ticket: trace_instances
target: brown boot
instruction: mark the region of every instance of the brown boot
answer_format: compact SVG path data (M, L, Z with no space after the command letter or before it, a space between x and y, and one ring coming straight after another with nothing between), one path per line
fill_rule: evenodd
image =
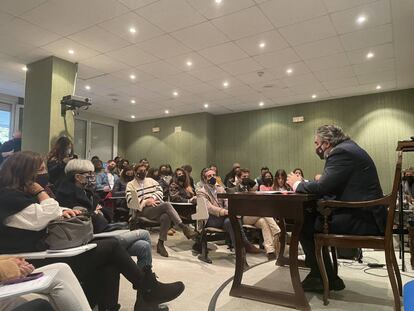
M198 235L198 233L192 229L187 225L184 224L180 227L182 227L183 233L186 237L188 239L195 239Z
M245 242L244 245L244 247L246 251L246 253L254 254L263 253L264 251L259 248L258 248L249 242Z

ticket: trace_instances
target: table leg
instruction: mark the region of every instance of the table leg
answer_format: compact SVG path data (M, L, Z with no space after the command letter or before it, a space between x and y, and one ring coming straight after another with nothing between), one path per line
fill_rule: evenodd
M299 237L301 230L303 222L296 220L293 229L290 244L289 253L290 265L289 265L292 284L294 290L296 302L296 308L300 310L306 311L310 311L311 309L304 293L303 287L302 287L298 268L299 264L298 257L298 249Z
M235 273L232 287L230 293L231 296L237 296L237 290L240 288L244 270L245 254L242 241L241 231L241 227L239 222L236 216L229 216L230 221L231 223L235 238L235 250L236 256Z

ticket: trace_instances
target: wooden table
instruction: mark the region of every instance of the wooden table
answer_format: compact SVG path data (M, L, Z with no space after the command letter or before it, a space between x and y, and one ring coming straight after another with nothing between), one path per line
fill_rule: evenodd
M277 305L281 305L295 308L299 310L307 311L311 310L302 287L299 273L298 248L299 236L304 220L304 210L308 208L315 208L317 197L313 195L301 194L274 194L255 192L249 193L219 194L219 197L228 199L229 216L235 236L236 263L235 272L233 283L230 293L231 296L251 299ZM236 216L251 216L276 217L283 221L287 219L293 223L293 227L288 258L283 257L283 245L276 263L278 265L289 265L291 280L294 291L294 293L288 292L275 291L248 285L242 284L243 270L245 261L240 226Z

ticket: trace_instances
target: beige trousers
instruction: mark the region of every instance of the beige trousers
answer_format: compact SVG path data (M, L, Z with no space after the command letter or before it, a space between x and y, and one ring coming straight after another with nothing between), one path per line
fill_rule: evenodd
M248 225L252 225L256 227L261 229L264 241L264 247L267 253L275 252L275 236L282 231L281 230L274 219L271 217L269 217L243 216L243 223Z

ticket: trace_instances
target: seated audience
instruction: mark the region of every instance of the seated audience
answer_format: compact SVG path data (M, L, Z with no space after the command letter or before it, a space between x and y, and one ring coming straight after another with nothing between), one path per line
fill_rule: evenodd
M228 211L227 200L218 198L217 194L226 192L223 187L217 185L215 171L209 168L204 168L201 173L201 179L203 183L203 186L197 190L197 198L202 199L207 207L209 213L209 217L205 227L211 227L223 229L229 234L233 247L235 247L235 239L233 230L231 226L230 220L228 217ZM249 242L242 227L241 230L243 244L247 253L260 253L262 251Z
M262 183L259 187L259 191L272 191L273 189L273 184L274 182L272 173L269 171L265 173L262 178Z
M272 260L276 259L276 253L278 253L280 249L279 234L281 231L275 220L271 217L245 216L243 218L243 223L248 225L252 225L260 229L261 229L263 237L265 250L267 254L268 260ZM240 169L240 175L241 183L236 187L238 192L248 192L257 190L257 186L254 180L250 179L250 171L247 169Z
M39 154L28 151L12 154L0 169L0 254L39 251L45 250L48 246L45 241L48 222L59 217L72 217L78 214L78 211L64 210L60 207L57 201L49 197L42 187L34 181L43 161ZM31 261L38 266L42 266L60 261L70 265L81 284L91 307L98 305L100 310L118 310L119 278L119 273L123 274L133 285L137 290L137 299L134 310L142 310L176 298L184 289L184 285L180 282L166 284L158 283L150 267L141 268L135 264L129 255L116 239L104 239L94 241L98 247L74 257L52 258ZM73 176L79 183L88 184L89 176L93 171L93 166L88 160L89 164L88 170Z
M132 220L139 217L143 217L160 222L160 228L159 239L157 245L157 253L164 257L168 257L168 253L163 243L167 240L167 235L171 225L171 221L182 229L185 236L189 239L195 238L197 233L188 226L184 224L176 211L169 202L164 202L162 189L158 183L151 178L146 177L147 171L146 166L142 164L139 164L134 167L135 175L135 179L127 184L126 194L127 204L130 209L133 210Z
M11 155L16 152L22 151L21 150L21 137L22 135L20 131L18 131L13 134L13 138L10 140L5 142L4 144L0 145L0 165L5 160Z
M188 164L187 165L183 165L181 168L186 172L189 178L191 188L193 189L193 193L195 191L195 187L194 180L191 175L192 171L192 166Z
M70 139L64 136L63 136L58 139L53 147L49 153L47 157L47 168L49 173L50 183L56 188L58 187L60 182L65 178L64 170L66 165L70 160L74 158L73 149L73 145Z
M255 180L259 187L263 184L263 178L264 174L270 171L268 167L262 167L260 172L260 176L256 177L256 179Z
M280 169L278 170L277 170L274 177L274 181L273 190L278 191L290 191L291 189L291 188L287 182L287 174L285 170L284 169Z
M225 188L225 186L221 178L218 173L218 167L215 165L210 165L210 168L215 171L216 175L216 180L217 184L224 188Z
M92 220L94 228L94 233L98 233L106 231L109 227L108 222L101 212L102 208L97 197L94 192L94 175L93 171L94 167L90 161L86 160L74 159L69 162L65 169L67 177L66 181L62 183L56 194L57 199L61 205L70 208L77 208L81 207L87 210L92 216ZM131 256L136 256L138 260L138 265L144 267L152 265L151 242L149 232L145 230L135 230L115 236Z
M169 199L171 202L184 203L196 203L196 197L192 187L191 188L189 177L187 173L182 168L177 168L173 176L172 181L169 187Z
M155 179L153 180L159 181L159 170L156 168L149 168L147 173L147 177L150 178Z
M115 172L116 164L117 163L113 160L109 160L107 161L107 165L106 172L107 172L109 181L111 188L113 188L115 181L116 178L120 176ZM114 177L113 179L109 177L109 175L112 175Z
M128 166L123 169L121 174L120 176L115 182L114 186L112 190L112 195L116 197L118 197L125 196L127 183L134 179L134 171L132 166Z
M15 279L23 278L32 273L43 273L46 275L57 269L57 273L54 277L50 285L45 289L35 294L26 294L22 296L3 299L1 302L2 306L0 309L3 311L9 311L29 301L36 296L45 297L51 304L54 311L90 311L91 309L79 282L68 265L63 263L58 263L49 265L36 269L23 258L17 257L12 257L0 256L0 282Z
M144 164L146 166L147 170L148 171L150 167L150 164L148 160L146 159L148 158L144 158L142 159L137 163L142 164Z
M224 185L229 188L235 187L235 180L237 175L240 170L240 164L236 162L237 163L234 163L231 171L225 176Z
M302 177L303 178L304 178L304 174L302 169L300 168L295 168L293 171L293 173L297 175Z
M160 166L158 171L159 173L159 185L161 186L163 193L163 199L166 201L168 198L168 194L169 186L171 182L172 178L172 174L170 174L170 171L168 167L169 166L168 164L164 164Z
M320 159L325 161L324 171L321 177L316 181L303 181L301 177L289 173L288 182L295 192L315 194L324 199L328 199L349 202L367 201L382 198L383 194L375 164L369 154L354 142L338 125L323 125L316 130L314 141L316 153ZM384 235L387 216L387 206L376 206L356 209L348 208L334 209L330 218L329 232L335 234L368 235ZM320 217L315 211L305 210L305 216L300 238L300 242L306 255L306 264L311 270L302 283L304 291L323 291L323 287L321 277L317 263L315 253L314 234L322 228ZM329 256L324 256L324 262L329 281L330 290L341 290L345 288L345 284L338 276L334 269Z
M91 162L93 163L95 168L96 182L96 190L97 192L102 194L102 197L104 197L110 192L111 192L114 186L115 182L119 179L118 175L112 173L115 169L115 162L111 160L107 162L107 168L105 169L103 168L102 161L98 160L99 161Z

